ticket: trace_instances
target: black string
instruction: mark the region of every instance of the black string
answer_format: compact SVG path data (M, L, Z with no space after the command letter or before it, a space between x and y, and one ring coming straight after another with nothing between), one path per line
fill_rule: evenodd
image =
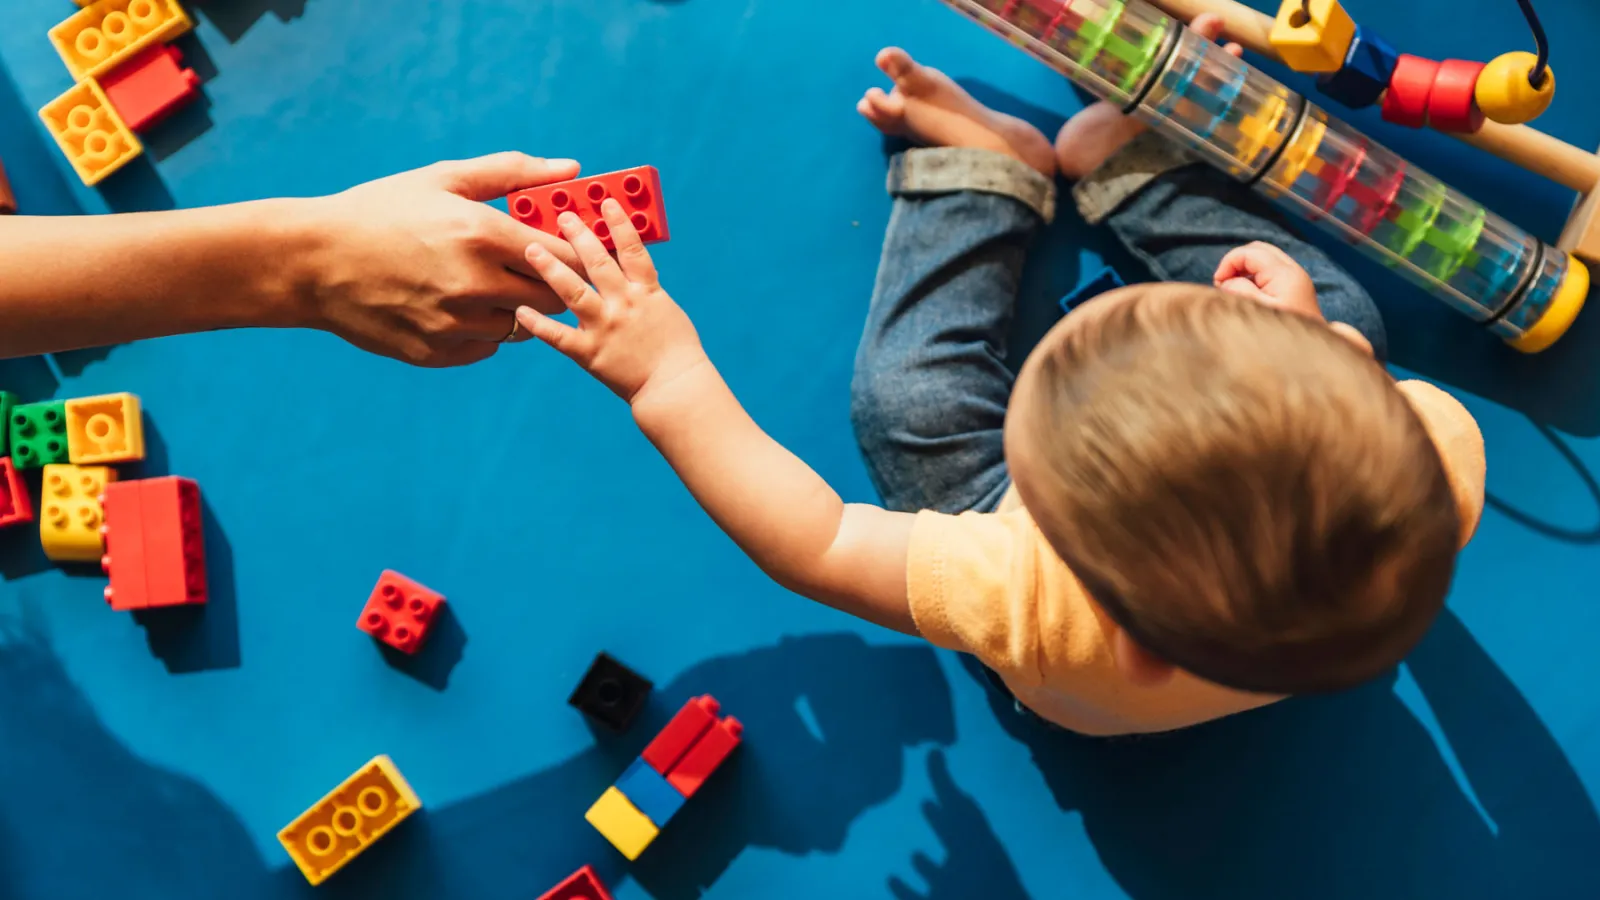
M1537 63L1529 75L1529 84L1537 90L1543 88L1548 75L1549 48L1547 36L1530 0L1517 0L1533 33L1537 51Z

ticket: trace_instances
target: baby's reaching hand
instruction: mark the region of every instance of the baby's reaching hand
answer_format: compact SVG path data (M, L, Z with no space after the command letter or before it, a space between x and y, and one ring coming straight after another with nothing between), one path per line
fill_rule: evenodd
M1323 316L1317 299L1315 287L1308 273L1283 250L1273 245L1258 241L1234 249L1223 257L1214 276L1214 285L1220 289L1250 297L1266 305L1322 320Z
M534 243L527 248L527 261L578 319L578 327L567 326L529 307L518 308L517 319L532 335L570 358L631 405L651 388L664 384L707 361L697 333L688 317L661 287L651 258L629 218L615 199L606 199L600 208L618 252L615 260L576 214L563 213L557 222L593 282L593 288L551 252Z

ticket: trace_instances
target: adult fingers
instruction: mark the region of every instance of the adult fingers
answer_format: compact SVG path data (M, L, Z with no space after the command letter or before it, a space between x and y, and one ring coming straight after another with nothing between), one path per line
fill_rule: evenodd
M471 200L485 201L502 197L516 190L571 179L577 176L580 166L575 160L541 158L514 151L505 151L471 159L439 162L427 168L441 188Z
M573 247L586 271L588 278L602 296L627 289L627 280L621 270L599 239L582 221L578 216L570 212L563 212L557 221L564 236Z
M454 313L455 325L450 331L451 336L472 341L505 342L512 332L516 320L513 313L505 309L491 308L467 308ZM525 340L527 335L519 334L513 339L518 340Z
M500 344L494 341L467 341L438 353L431 364L437 367L455 367L473 364L492 357L499 350Z
M645 247L637 229L620 204L615 199L607 198L600 209L609 228L616 250L616 258L623 273L633 282L654 286L658 284L658 276L650 254Z
M516 320L532 338L539 340L583 366L588 355L589 345L588 336L582 331L555 320L529 307L523 307L516 312Z
M535 244L527 248L528 261L539 275L550 287L565 306L577 315L581 323L590 323L596 314L597 298L593 289L569 267L539 245Z
M477 234L477 251L515 272L537 277L526 259L526 249L534 243L553 254L569 267L578 268L581 264L574 250L567 241L519 222L507 215L488 207L483 207L483 219ZM514 309L514 305L506 308Z

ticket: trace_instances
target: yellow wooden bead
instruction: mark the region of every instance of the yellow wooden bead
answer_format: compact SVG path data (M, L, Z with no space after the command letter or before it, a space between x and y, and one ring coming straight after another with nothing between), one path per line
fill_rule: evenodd
M1555 76L1547 66L1545 79L1541 87L1535 88L1529 83L1529 76L1537 62L1536 54L1524 51L1514 51L1502 55L1489 62L1478 78L1475 93L1476 104L1488 119L1505 124L1521 124L1535 119L1549 107L1555 93Z
M1301 72L1333 73L1342 68L1355 35L1356 25L1338 0L1284 0L1269 34L1269 40L1275 51L1291 69Z

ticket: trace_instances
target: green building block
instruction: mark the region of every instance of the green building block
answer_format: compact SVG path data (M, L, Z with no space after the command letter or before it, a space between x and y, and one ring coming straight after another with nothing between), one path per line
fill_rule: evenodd
M0 458L7 455L10 414L17 401L16 395L0 389Z
M16 469L38 468L48 464L68 462L68 445L65 425L66 421L64 401L14 405L9 414L9 438L11 455Z

